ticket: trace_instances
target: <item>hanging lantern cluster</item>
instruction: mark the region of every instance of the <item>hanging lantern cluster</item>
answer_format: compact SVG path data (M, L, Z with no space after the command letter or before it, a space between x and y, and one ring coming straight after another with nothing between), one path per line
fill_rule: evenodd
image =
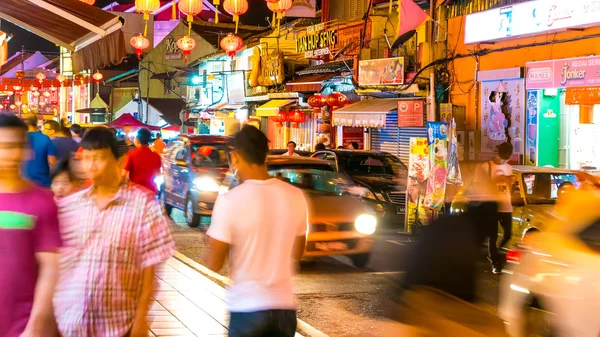
M159 0L135 0L136 11L143 14L144 24L144 31L143 36L145 37L147 36L148 22L151 14L159 10L161 5Z
M241 50L244 44L243 40L238 36L233 34L234 33L229 33L221 40L220 45L223 50L227 52L228 55L232 58L234 57L237 51Z
M135 50L139 60L140 59L143 52L143 50L147 49L150 45L150 41L145 37L141 34L137 35L139 36L135 36L130 39L130 44Z
M299 124L303 123L306 119L306 115L301 111L297 110L291 110L287 115L287 120L291 122L291 127L294 128L299 128Z
M223 4L224 9L231 15L233 16L233 20L236 24L235 34L237 34L239 23L239 16L247 12L248 8L248 4L247 0L225 0Z
M187 63L187 59L191 52L196 46L196 41L192 38L188 36L183 37L177 41L177 45L179 49L183 51L184 57L184 63Z

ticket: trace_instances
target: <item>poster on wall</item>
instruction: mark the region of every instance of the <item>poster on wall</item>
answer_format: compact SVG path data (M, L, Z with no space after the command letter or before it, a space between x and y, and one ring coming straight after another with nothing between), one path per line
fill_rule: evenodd
M497 146L505 142L509 142L513 144L514 148L514 155L518 155L523 154L524 141L523 140L525 135L524 128L525 100L524 79L511 80L503 81L502 80L481 82L480 98L481 120L481 153L495 153Z
M439 211L443 207L445 194L447 175L448 143L448 127L446 123L440 122L427 122L428 141L429 153L429 165L430 169L426 192L424 205L432 210Z
M539 102L538 100L539 90L527 91L527 107L526 130L525 159L525 165L537 165L537 140L538 122Z
M449 122L452 120L453 116L453 104L451 103L441 103L440 106L440 121L445 122Z
M378 59L359 61L359 85L363 86L392 85L397 85L404 84L404 57L397 57L395 58Z
M343 143L343 147L347 149L354 149L350 145L355 141L358 145L358 149L364 149L364 128L360 127L343 127L342 135Z
M408 175L407 188L407 208L405 214L405 232L411 232L413 226L418 218L423 226L427 224L427 210L424 204L425 202L426 178L428 174L429 162L429 148L427 138L410 138Z

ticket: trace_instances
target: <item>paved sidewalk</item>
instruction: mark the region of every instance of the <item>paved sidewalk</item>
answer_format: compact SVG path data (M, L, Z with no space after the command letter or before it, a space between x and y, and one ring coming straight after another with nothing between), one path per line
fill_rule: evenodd
M224 299L226 290L194 269L174 258L170 258L165 264L157 267L156 276L157 287L150 308L148 316L148 323L151 331L150 336L161 336L184 337L192 336L205 337L220 337L227 336L227 328L229 321L229 317Z

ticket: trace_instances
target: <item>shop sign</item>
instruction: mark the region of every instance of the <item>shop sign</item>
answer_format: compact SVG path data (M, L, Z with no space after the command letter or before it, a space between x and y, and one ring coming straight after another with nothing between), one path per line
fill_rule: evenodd
M329 47L333 47L337 42L337 30L329 30L325 31L322 31L316 34L303 36L296 39L296 53L304 53L308 51L313 51Z
M183 55L181 51L177 45L177 43L173 37L168 37L165 41L166 50L165 53L165 60L179 60L183 59Z
M283 57L281 53L274 52L270 54L261 56L260 69L261 73L258 80L261 86L271 86L283 83L284 74L283 65Z
M360 127L343 127L342 132L343 148L349 149L352 142L358 143L358 149L364 149L364 128Z
M361 61L359 63L359 86L365 86L390 85L398 85L404 83L404 61L402 57L396 57L398 58L377 59Z
M399 100L398 103L398 127L424 127L424 104L423 100Z
M320 23L306 28L307 34L314 34L323 30L324 30L325 26L325 24L324 23Z
M465 44L491 41L528 35L546 33L569 28L586 27L600 24L600 2L596 0L536 0L484 11L467 15L465 25Z
M600 56L592 56L594 57L564 59L535 62L530 62L526 63L527 83L527 89L539 89L560 88L573 87L596 86L600 85Z
M492 70L478 71L477 74L477 80L481 82L484 81L505 80L512 79L518 79L523 78L523 67L516 67L514 68L496 69Z

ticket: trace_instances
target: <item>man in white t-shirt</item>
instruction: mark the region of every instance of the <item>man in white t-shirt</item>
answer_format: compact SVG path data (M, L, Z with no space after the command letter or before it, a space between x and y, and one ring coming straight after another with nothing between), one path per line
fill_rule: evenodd
M207 267L218 272L223 266L228 255L233 284L229 289L227 302L231 315L229 330L229 336L236 337L272 336L291 337L295 335L296 325L296 307L292 283L294 259L300 259L304 253L308 223L308 208L302 190L269 175L265 163L268 152L268 141L265 135L255 127L247 125L230 140L228 153L231 170L240 182L238 186L218 197L213 211L211 225L207 234L209 246L206 259Z
M287 143L287 147L288 151L281 155L286 156L299 156L295 151L297 145L296 144L294 141L290 141Z
M513 154L513 145L509 143L503 143L497 146L497 156L491 161L485 162L478 167L473 184L478 185L479 197L484 200L495 201L497 205L497 212L489 211L494 214L484 214L485 218L490 220L484 225L488 227L489 242L488 240L489 258L492 264L492 270L494 274L501 274L502 268L502 261L498 253L498 249L504 246L511 239L512 233L512 216L511 185L513 184L512 167L508 162ZM498 222L503 230L503 239L498 247L496 246L498 235Z

